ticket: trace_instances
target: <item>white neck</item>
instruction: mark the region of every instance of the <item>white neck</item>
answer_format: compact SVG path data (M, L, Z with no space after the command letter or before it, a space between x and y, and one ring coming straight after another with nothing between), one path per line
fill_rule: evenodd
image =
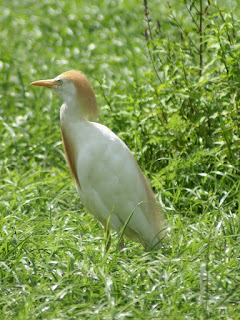
M80 104L74 104L68 105L70 104L66 102L64 103L63 103L60 109L60 118L61 126L64 126L71 125L71 123L82 121L86 121L87 120L83 110L79 105Z

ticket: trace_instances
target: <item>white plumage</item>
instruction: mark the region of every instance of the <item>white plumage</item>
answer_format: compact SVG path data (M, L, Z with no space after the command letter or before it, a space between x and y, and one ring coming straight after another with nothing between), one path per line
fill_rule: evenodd
M64 102L60 110L60 119L63 142L67 160L72 174L75 180L80 198L87 209L105 226L110 226L119 233L130 216L124 232L128 237L141 242L146 249L152 249L161 247L161 241L166 235L166 224L163 212L156 200L146 179L125 143L110 130L106 127L98 123L89 121L91 119L96 120L98 109L94 93L83 73L72 70L66 72L51 80L42 80L33 82L32 85L43 86L50 88L60 96Z

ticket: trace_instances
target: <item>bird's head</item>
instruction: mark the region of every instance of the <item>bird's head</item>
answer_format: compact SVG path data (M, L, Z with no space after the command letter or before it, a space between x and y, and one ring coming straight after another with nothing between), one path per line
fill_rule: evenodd
M98 111L98 108L94 92L87 79L85 75L81 72L74 70L69 71L65 72L56 77L52 79L34 81L30 85L38 86L42 86L50 89L63 99L66 104L70 107L79 107L84 118L96 120Z

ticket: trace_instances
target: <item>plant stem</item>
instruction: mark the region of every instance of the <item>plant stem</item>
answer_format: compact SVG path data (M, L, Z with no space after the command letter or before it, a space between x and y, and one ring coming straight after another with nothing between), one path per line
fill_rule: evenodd
M203 61L203 5L202 0L200 0L200 13L199 11L200 19L199 29L200 35L200 40L199 57L200 59L199 63L200 69L199 73L200 77L202 75Z

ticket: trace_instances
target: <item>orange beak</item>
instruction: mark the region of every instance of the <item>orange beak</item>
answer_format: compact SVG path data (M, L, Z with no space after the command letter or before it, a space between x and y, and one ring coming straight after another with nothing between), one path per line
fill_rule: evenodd
M60 85L62 84L58 81L60 80L48 79L50 80L40 80L32 82L31 85L38 86L43 86L48 88L52 88Z

